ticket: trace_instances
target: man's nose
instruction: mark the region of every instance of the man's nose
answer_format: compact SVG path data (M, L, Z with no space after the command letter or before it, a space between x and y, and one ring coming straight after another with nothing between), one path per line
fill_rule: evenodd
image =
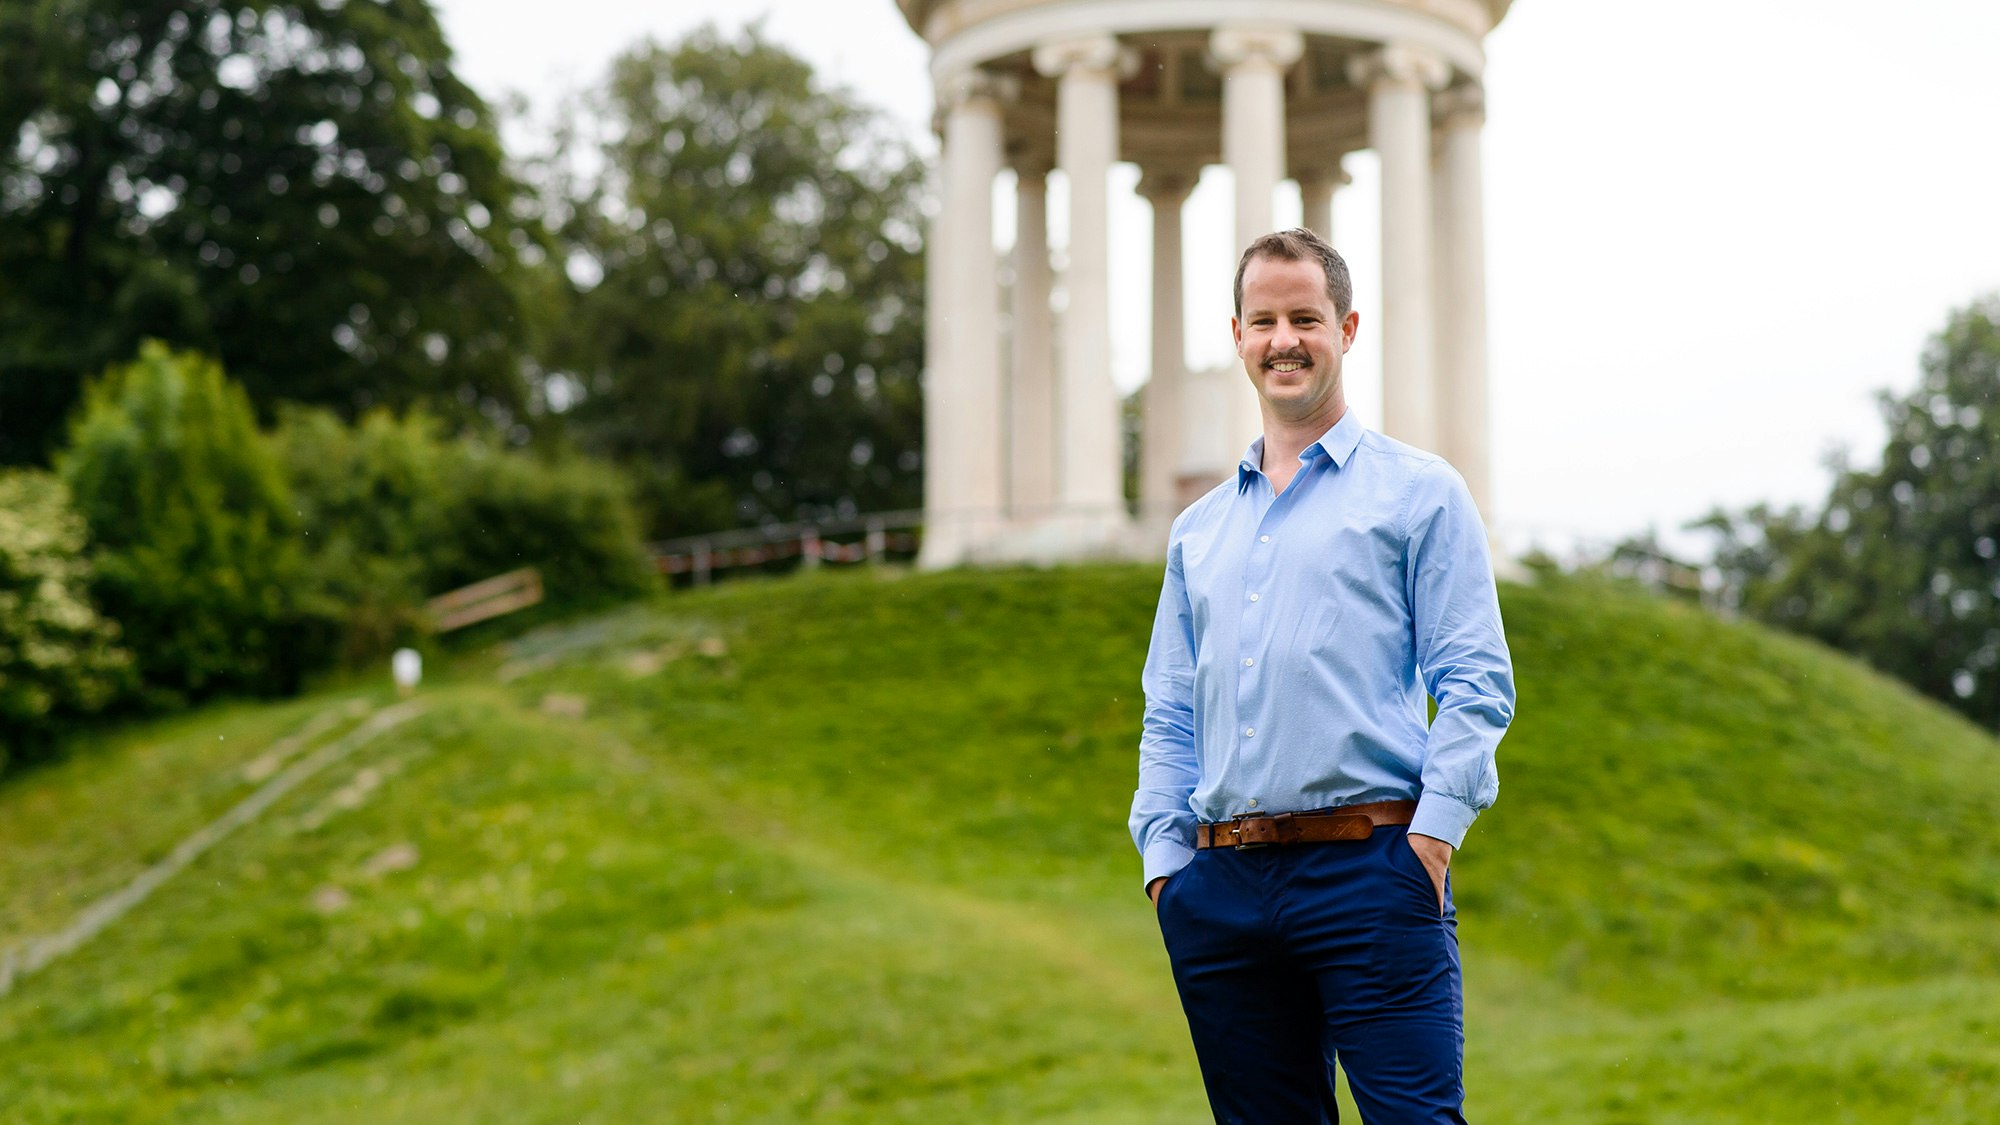
M1296 346L1299 340L1298 334L1288 322L1279 320L1273 333L1272 344L1273 349L1281 351L1288 350Z

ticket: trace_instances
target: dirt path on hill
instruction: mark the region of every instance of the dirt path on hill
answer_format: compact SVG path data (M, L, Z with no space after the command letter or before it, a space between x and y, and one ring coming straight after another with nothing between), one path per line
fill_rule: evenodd
M409 701L375 712L347 734L283 768L249 796L181 841L169 854L142 871L121 888L102 897L84 909L70 925L57 932L17 942L0 953L0 997L10 992L15 983L91 940L148 897L156 889L237 828L253 820L292 789L388 731L422 714L428 705L421 701ZM294 734L283 739L251 764L287 758L352 713L344 705L317 716Z

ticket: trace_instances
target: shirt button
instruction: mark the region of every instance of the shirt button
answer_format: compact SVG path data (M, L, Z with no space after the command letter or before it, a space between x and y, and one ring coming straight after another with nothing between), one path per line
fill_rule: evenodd
M1254 727L1246 727L1244 731L1245 737L1254 737L1256 732Z
M1248 802L1249 807L1254 808L1258 807L1259 803L1257 799L1250 799Z
M1251 593L1249 596L1249 601L1253 602L1258 602L1261 596L1257 593Z
M1270 536L1268 534L1260 536L1260 542L1264 543L1268 543L1270 540Z
M1246 658L1242 661L1245 667L1250 667L1254 666L1254 658Z

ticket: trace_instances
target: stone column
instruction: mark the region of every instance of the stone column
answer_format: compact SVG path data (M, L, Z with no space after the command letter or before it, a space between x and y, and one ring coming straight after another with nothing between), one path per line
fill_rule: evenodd
M1209 52L1223 74L1222 153L1234 179L1235 229L1234 250L1239 253L1257 238L1273 230L1274 193L1285 174L1285 72L1303 54L1304 38L1298 31L1277 28L1223 27L1211 34ZM1218 451L1222 465L1234 464L1245 446L1262 428L1257 396L1246 378L1230 397L1230 449Z
M1137 188L1149 202L1153 213L1152 357L1150 378L1143 395L1139 490L1141 522L1163 533L1180 509L1178 483L1184 440L1185 389L1187 377L1183 312L1183 206L1197 179L1192 172L1147 170Z
M945 109L943 206L937 226L944 232L940 254L944 273L933 290L939 305L928 320L930 330L940 333L930 390L935 400L925 413L937 429L926 434L926 475L941 478L927 487L926 527L921 566L940 567L962 563L995 528L1003 506L1003 466L1001 445L998 260L993 247L992 183L1002 164L1002 114L997 89L988 76L976 71L951 79L939 92Z
M1370 136L1381 165L1382 292L1381 335L1385 433L1423 449L1435 449L1437 442L1437 405L1434 384L1434 339L1430 121L1429 92L1447 81L1450 66L1440 57L1414 47L1394 45L1355 60L1349 77L1369 91Z
M1436 239L1438 451L1458 469L1491 527L1487 368L1487 323L1482 184L1481 135L1484 122L1483 88L1475 84L1448 89L1433 100L1438 131L1434 164Z
M1068 298L1060 341L1062 355L1056 495L1061 515L1091 526L1122 524L1124 508L1120 408L1110 371L1109 252L1109 170L1119 154L1118 80L1127 58L1114 37L1105 34L1046 43L1034 50L1034 64L1041 74L1057 78L1057 163L1068 181L1070 199L1068 264L1064 282Z
M1303 225L1334 245L1333 216L1334 195L1339 188L1351 182L1352 177L1341 168L1338 157L1331 166L1302 170L1296 175L1301 194Z
M1010 437L1010 512L1017 518L1037 518L1049 514L1056 500L1056 357L1051 336L1051 270L1047 237L1046 168L1024 167L1018 169L1016 241L1014 256L1012 371L1008 417Z
M944 468L951 449L956 448L949 429L956 414L951 405L952 382L946 374L945 342L949 329L943 282L950 255L946 246L952 224L946 206L949 200L941 199L938 211L929 220L925 246L925 287L926 317L924 347L924 443L923 450L925 527L918 561L921 567L930 568L954 565L958 561L956 537L945 514L956 509L952 474ZM933 119L943 149L943 107Z
M1223 74L1223 156L1235 179L1235 245L1238 250L1273 228L1273 196L1285 173L1285 72L1303 54L1303 35L1291 30L1236 27L1223 27L1210 36L1210 53Z

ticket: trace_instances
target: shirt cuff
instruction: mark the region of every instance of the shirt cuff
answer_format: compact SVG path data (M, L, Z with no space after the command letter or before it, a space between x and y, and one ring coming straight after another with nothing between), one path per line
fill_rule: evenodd
M1427 792L1420 796L1418 806L1408 829L1409 833L1429 836L1444 841L1458 850L1468 829L1479 814L1479 810L1442 794Z
M1185 846L1172 840L1158 840L1148 847L1143 854L1143 873L1142 890L1156 879L1173 875L1192 861L1194 851Z

